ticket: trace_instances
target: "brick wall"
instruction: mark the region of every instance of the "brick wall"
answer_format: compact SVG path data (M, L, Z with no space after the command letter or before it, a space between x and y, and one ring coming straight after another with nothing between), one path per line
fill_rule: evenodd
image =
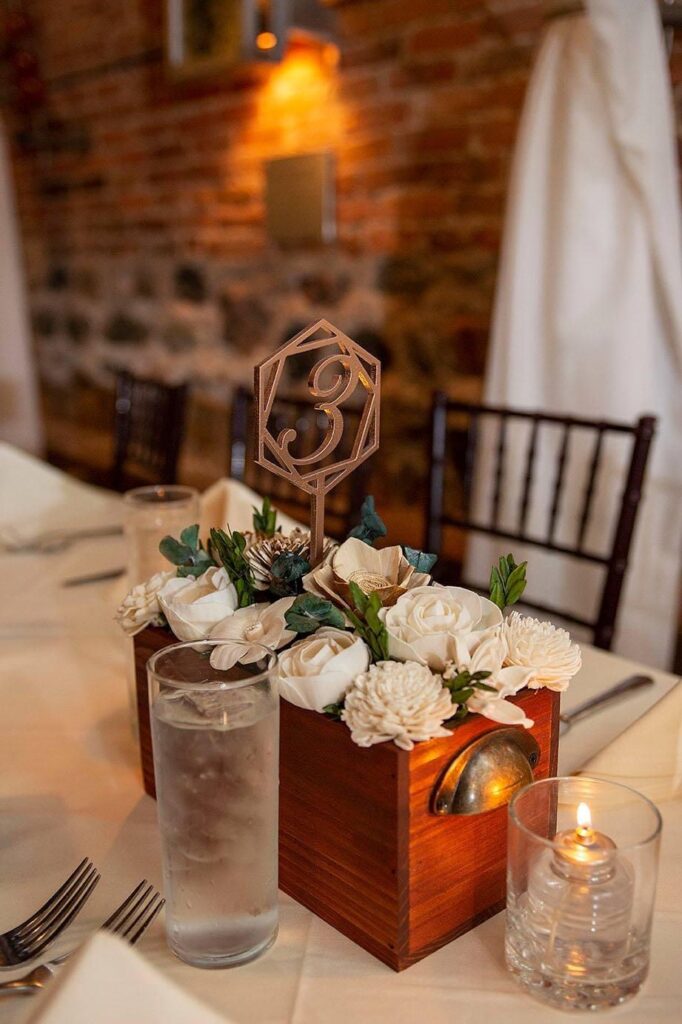
M386 457L405 483L418 481L413 450L401 443L419 428L430 389L437 384L465 397L477 395L484 362L508 168L529 68L542 25L542 4L520 0L332 0L339 20L340 64L297 50L281 66L243 68L205 82L174 83L163 64L163 0L24 0L45 100L37 112L55 125L35 151L16 149L14 162L38 356L45 387L66 389L83 380L109 387L117 365L164 377L190 375L201 389L226 397L235 382L249 380L253 363L301 325L323 314L383 356L388 398L401 413L387 418ZM265 237L262 162L270 156L321 148L334 149L338 167L338 243L321 251L279 252ZM8 114L12 131L25 131L37 122L13 97ZM682 89L682 50L677 49L673 73Z

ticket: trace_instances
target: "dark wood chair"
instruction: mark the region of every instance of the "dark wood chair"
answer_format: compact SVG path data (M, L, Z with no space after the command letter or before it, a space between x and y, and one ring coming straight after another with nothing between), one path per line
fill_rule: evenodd
M119 490L145 483L176 483L177 467L184 430L188 385L169 386L157 381L137 378L125 370L117 374L115 404L115 446L111 477L112 486Z
M590 618L572 609L561 609L524 600L526 606L591 631L594 645L609 650L611 646L645 475L648 457L657 422L654 416L642 416L634 425L451 401L441 392L434 394L431 419L429 487L425 549L440 555L443 547L443 533L447 528L498 537L504 540L531 545L552 553L604 568L604 578L596 617ZM624 466L621 498L611 530L611 541L607 551L597 552L585 547L606 447L614 437L627 447L621 456ZM536 524L531 534L528 523L540 447L548 429L558 435L551 476L550 498L542 531L538 534ZM573 540L557 539L557 526L565 496L565 485L572 444L576 444L579 434L582 452L587 452L587 467L574 520L569 523ZM524 421L527 434L524 452L516 452L518 501L513 517L502 515L503 491L509 470L511 425ZM493 452L487 445L489 465L492 471L486 513L472 514L472 488L478 460L483 450L481 430L494 430ZM461 582L475 590L488 592L485 582Z
M229 473L232 478L243 482L260 494L269 496L272 502L284 512L306 524L310 521L310 497L285 480L258 466L254 460L255 444L254 424L255 420L253 394L245 388L235 390L231 413L230 456ZM360 507L368 486L368 462L364 462L326 496L326 533L337 538L343 538L358 520ZM278 397L274 403L269 425L274 433L286 427L295 427L301 442L301 451L310 452L316 449L326 435L328 423L326 416L316 411L312 401L287 397ZM344 445L344 438L352 436L353 428L360 420L360 412L346 408L344 412L345 421L350 427L341 443L343 456L349 454Z

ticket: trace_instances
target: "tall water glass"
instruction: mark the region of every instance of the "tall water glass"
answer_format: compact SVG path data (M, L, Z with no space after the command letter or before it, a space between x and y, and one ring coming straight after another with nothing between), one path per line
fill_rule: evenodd
M586 777L541 780L516 793L509 806L506 939L506 963L523 987L536 998L561 1010L599 1010L615 1006L636 994L647 975L661 827L660 813L648 799L626 786Z
M125 518L125 528L128 556L128 579L131 588L160 571L170 569L169 562L159 553L159 543L166 534L177 537L186 526L198 522L200 509L198 492L194 488L178 485L150 485L127 491L124 496Z
M253 959L268 949L277 936L279 703L275 679L276 658L265 646L243 645L249 662L225 671L211 668L210 652L225 642L205 641L171 645L151 657L148 663L153 748L165 888L167 939L172 950L183 960L198 967L226 967Z

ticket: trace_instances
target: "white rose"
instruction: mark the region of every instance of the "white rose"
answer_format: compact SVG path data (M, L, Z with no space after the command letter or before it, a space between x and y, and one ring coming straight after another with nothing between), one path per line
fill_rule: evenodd
M545 687L559 692L564 691L581 666L581 651L577 644L572 643L568 632L544 621L512 612L506 620L503 629L508 649L505 664L533 669L533 678L528 684L531 689Z
M281 695L296 706L321 712L327 705L339 702L359 674L366 671L370 661L369 649L363 640L348 632L331 627L322 627L314 634L300 640L280 656L278 667L279 686Z
M235 612L238 606L237 592L224 568L211 567L197 578L175 576L167 581L159 593L159 603L175 636L182 641L199 641L207 638L215 625Z
M224 640L225 643L215 647L211 653L210 662L213 668L224 670L230 669L238 662L245 664L254 663L262 657L262 648L266 647L271 650L277 650L294 638L296 633L286 627L285 612L293 605L294 597L285 597L270 604L264 603L251 605L238 610L233 614L216 625L210 634L210 638Z
M502 623L502 613L494 603L465 588L436 586L419 586L403 594L392 607L382 609L379 614L386 627L388 636L388 652L391 657L403 661L417 661L437 672L442 671L448 662L463 663L468 656L471 639Z
M134 636L161 615L161 609L159 603L159 592L170 579L176 574L172 570L157 573L146 581L135 586L126 596L116 612L116 618L123 630L130 636Z

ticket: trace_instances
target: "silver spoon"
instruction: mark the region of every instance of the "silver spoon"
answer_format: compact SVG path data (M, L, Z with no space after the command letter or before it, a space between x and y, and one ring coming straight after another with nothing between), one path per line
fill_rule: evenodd
M611 702L628 693L653 684L654 680L651 676L635 674L629 677L599 694L587 700L569 712L560 715L560 734L565 734L575 722L591 714L606 704Z

